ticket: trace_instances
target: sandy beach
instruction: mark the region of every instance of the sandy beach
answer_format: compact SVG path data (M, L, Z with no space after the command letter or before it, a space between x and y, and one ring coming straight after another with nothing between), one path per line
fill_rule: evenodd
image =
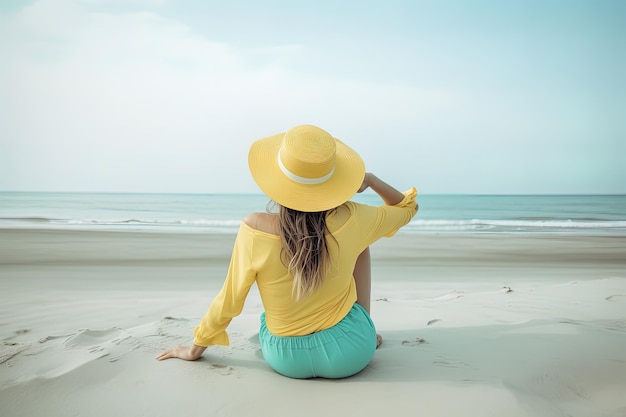
M0 235L0 412L1 416L282 416L397 415L450 416L626 416L626 237L574 235L404 234L377 242L372 249L373 265L372 316L385 341L368 367L358 375L344 380L292 380L274 373L262 360L257 335L262 304L254 287L240 316L230 325L231 346L209 348L199 362L155 361L156 355L165 348L192 342L192 330L221 286L235 235L34 230L1 230Z

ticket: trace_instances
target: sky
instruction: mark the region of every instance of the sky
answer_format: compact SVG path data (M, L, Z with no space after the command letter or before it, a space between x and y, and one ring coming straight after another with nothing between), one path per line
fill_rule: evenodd
M620 0L378 1L75 0L1 1L0 6L0 191L235 193L259 192L247 169L247 151L253 141L304 123L318 125L360 152L367 169L401 190L415 185L421 193L522 194L626 194L626 2Z

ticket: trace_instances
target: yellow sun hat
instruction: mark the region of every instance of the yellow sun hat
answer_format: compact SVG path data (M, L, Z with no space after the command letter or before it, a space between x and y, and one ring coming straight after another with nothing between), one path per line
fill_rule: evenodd
M315 212L324 211L338 206L350 199L361 186L365 175L365 165L358 153L319 127L308 125L301 125L282 133L255 141L251 146L248 157L248 165L253 178L262 191L274 201L285 207L304 212Z

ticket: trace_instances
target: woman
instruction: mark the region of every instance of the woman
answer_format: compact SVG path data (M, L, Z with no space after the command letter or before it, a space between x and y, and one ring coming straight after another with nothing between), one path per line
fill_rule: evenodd
M232 318L240 314L250 287L256 282L264 306L259 337L264 358L275 371L291 378L343 378L357 373L367 366L381 340L369 315L371 283L369 245L384 236L391 236L417 213L416 189L402 193L365 170L363 161L356 152L318 127L303 124L277 135L256 141L250 148L248 161L251 173L258 186L279 206L279 214L252 213L243 220L236 239L227 276L223 287L194 331L195 338L192 347L180 346L163 352L157 359L179 358L189 360L199 359L208 345L229 345L226 329ZM375 207L348 201L354 194L369 188L373 189L385 202L385 206Z

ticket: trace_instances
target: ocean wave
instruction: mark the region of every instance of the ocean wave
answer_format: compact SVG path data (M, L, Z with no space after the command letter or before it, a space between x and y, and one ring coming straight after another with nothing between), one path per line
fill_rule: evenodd
M67 220L59 219L50 219L51 223L56 224L81 225L143 225L148 226L152 225L157 226L171 226L175 227L182 226L196 226L219 227L232 227L239 226L241 220L221 220L199 219L192 219L188 220L184 219L178 220L162 220L140 219L112 220L99 220L71 219Z
M458 220L436 219L417 219L412 221L401 230L408 232L478 232L566 232L605 231L626 234L626 221L590 220L581 220L545 219L514 219L496 220L478 219ZM142 219L138 218L122 219L68 219L37 217L5 217L0 219L0 227L17 228L39 228L113 230L198 231L209 231L236 232L242 220L228 219Z
M0 226L17 228L22 227L45 228L78 228L101 229L134 230L156 229L158 228L165 229L169 228L178 229L207 228L238 228L242 220L191 219L80 219L68 219L37 217L5 217L0 219Z
M407 228L414 230L451 231L501 231L508 230L512 231L516 230L520 231L545 230L563 230L572 229L581 230L613 229L626 231L626 221L608 221L596 220L592 221L582 220L543 219L539 220L496 220L472 219L470 220L414 220L407 225Z

